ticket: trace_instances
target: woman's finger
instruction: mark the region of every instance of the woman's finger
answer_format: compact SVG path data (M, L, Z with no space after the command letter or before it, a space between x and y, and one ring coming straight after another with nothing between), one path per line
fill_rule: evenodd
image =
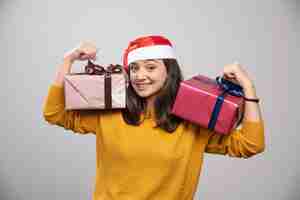
M80 54L82 55L78 58L81 60L85 60L89 59L89 55L85 54Z
M229 72L224 72L224 75L222 75L228 78L235 78L235 75L233 73Z

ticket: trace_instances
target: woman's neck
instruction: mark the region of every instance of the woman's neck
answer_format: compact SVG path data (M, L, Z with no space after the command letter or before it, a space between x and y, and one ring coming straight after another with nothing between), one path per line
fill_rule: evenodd
M154 109L154 105L156 96L151 96L147 98L147 110L151 110Z

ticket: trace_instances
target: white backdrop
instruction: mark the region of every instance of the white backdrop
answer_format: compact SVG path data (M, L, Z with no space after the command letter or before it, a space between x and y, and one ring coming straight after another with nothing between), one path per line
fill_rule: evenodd
M299 200L300 196L299 192L300 178L298 147L300 143L298 107L299 98L297 78L299 71L299 28L299 1L264 0L240 1L236 0L220 1L215 0L205 1L188 0L184 1L144 1L140 0L124 1L81 1L53 0L49 1L27 0L0 0L0 18L1 98L0 171L0 200L90 199L92 195L95 171L95 136L84 136L76 135L59 127L51 126L44 121L42 115L42 106L49 87L53 80L57 66L61 62L64 52L75 46L80 40L87 39L95 41L99 48L99 63L121 63L121 55L128 42L134 38L146 34L163 34L174 43L179 62L186 78L198 73L214 77L220 74L224 65L236 60L243 64L255 83L258 96L262 99L261 103L266 130L266 151L247 160L207 154L204 164L197 193L195 199L229 199L233 200L248 199ZM80 63L73 70L80 70Z

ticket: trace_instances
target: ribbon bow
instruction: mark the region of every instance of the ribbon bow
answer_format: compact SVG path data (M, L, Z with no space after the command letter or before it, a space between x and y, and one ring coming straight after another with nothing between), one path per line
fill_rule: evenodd
M217 78L216 76L216 81L219 86L223 91L223 93L225 93L229 94L233 96L243 97L244 96L243 89L240 85L234 83L219 76Z
M94 75L103 75L110 76L111 74L115 74L122 73L122 66L117 64L117 65L110 64L107 68L106 70L103 66L92 63L89 59L88 61L88 63L85 67L85 71L87 74Z

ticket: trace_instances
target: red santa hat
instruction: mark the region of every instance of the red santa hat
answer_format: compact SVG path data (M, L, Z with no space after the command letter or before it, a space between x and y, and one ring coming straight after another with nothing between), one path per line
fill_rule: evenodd
M176 58L175 55L173 47L170 41L166 38L162 36L156 35L149 35L151 36L146 36L140 37L130 42L129 45L125 51L123 55L123 65L127 72L128 70L128 65L133 62L140 60L151 59L175 58Z

